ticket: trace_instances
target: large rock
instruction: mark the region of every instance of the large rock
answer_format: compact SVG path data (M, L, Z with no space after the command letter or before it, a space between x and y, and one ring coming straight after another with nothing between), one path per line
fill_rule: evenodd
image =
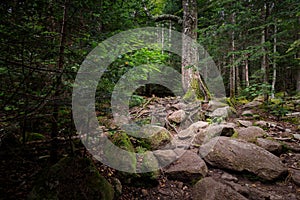
M229 186L216 181L212 178L211 177L207 177L197 182L194 186L192 192L192 196L194 200L222 200L226 199L227 200L246 200L248 199L235 191Z
M205 163L200 157L200 156L195 153L191 151L186 151L180 158L165 169L165 173L169 179L172 179L181 181L185 182L194 183L204 177L205 177L208 171L207 167Z
M178 137L178 138L183 140L186 139L190 138L197 134L198 133L203 129L207 127L210 124L207 122L201 121L197 121L199 122L193 123L193 124L189 126L190 127L179 132Z
M232 113L232 111L230 107L228 106L222 108L218 108L208 115L208 116L212 118L217 117L221 117L225 118L229 117Z
M97 169L89 159L71 157L67 157L62 159L56 164L42 171L36 182L34 187L29 196L28 199L63 199L95 199L114 200L114 191L112 186L104 177L99 174Z
M149 126L145 126L142 130L142 134L149 137L139 139L142 141L143 141L146 146L144 146L150 150L154 150L161 149L171 142L172 138L172 136L170 132L165 128L160 126L150 125Z
M211 139L211 138L219 136L225 136L230 137L235 133L234 124L233 124L227 123L229 124L213 124L204 129L199 130L199 131L194 138L192 142L193 145L198 146L203 145L201 144L205 143Z
M251 126L246 128L241 128L237 130L238 134L238 139L240 139L250 142L255 142L258 137L262 137L268 134L262 129L258 127L254 126Z
M289 170L289 171L291 175L291 177L294 183L298 186L300 186L300 170L290 169Z
M261 147L274 154L279 154L281 153L283 148L282 149L282 144L279 143L279 142L268 139L261 138L257 138L256 144Z
M211 111L211 112L219 108L222 108L228 106L228 104L220 102L221 101L211 100L208 105L207 111Z
M185 120L186 116L186 114L184 110L179 110L174 112L168 117L168 121L169 120L176 123L180 123Z
M226 169L242 172L243 171L247 171L254 174L263 179L268 180L273 180L279 177L284 174L287 170L278 157L264 149L254 144L243 141L220 136L212 139L207 143L201 146L199 150L200 155L204 156L204 160L213 166Z

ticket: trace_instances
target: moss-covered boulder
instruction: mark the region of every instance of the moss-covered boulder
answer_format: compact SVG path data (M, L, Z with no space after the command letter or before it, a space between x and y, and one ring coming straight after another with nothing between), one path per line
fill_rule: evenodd
M146 126L142 129L143 135L148 136L140 139L146 144L148 144L149 150L155 150L163 148L166 144L170 143L172 139L172 135L171 134L168 130L163 127L151 125L152 126L148 125L150 126Z
M50 167L42 171L37 178L37 180L31 192L28 197L28 199L50 200L61 199L93 199L112 200L114 197L114 191L112 185L102 176L98 172L96 168L90 160L85 158L67 157L62 159L57 163Z

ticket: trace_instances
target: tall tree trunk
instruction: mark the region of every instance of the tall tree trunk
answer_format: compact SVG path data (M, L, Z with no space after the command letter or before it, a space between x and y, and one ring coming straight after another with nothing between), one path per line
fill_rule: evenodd
M274 55L273 64L273 76L272 81L271 96L272 99L275 98L275 91L276 77L277 71L276 67L277 61L276 57L277 49L277 35L276 37L277 31L277 26L275 23L274 28L274 38L273 51Z
M54 84L57 87L54 87L55 91L53 97L53 105L52 124L51 137L52 141L51 144L50 159L52 163L56 162L58 158L58 154L57 150L58 150L57 142L57 138L59 130L58 124L59 118L58 111L59 113L59 106L58 102L57 102L61 93L60 89L62 81L62 74L61 74L59 75L58 75ZM68 0L64 1L63 13L63 17L61 27L60 37L59 54L57 65L58 69L62 70L64 66L64 56L65 50L66 36L67 16L67 12Z
M267 33L268 31L267 26L266 24L262 31L261 35L261 39L262 53L261 68L263 75L263 80L264 86L263 90L264 94L264 101L268 101L268 90L267 92L266 87L268 84L268 63L267 50L265 45L267 37ZM267 4L265 2L264 4L264 8L262 11L262 16L264 20L264 23L266 23L267 16L268 10Z
M249 68L248 55L246 55L245 64L245 79L246 87L249 87L250 86L249 79Z
M196 54L197 50L192 47L190 43L187 41L185 37L183 37L182 46L182 83L184 91L186 93L191 83L193 76L193 70L194 70L192 66L196 66L197 64L197 56ZM197 0L184 0L182 1L183 7L183 33L189 37L196 41L197 37L197 31L196 33L197 27Z
M198 71L198 52L197 47L193 46L189 43L184 35L182 41L182 83L184 92L188 92L188 90L194 90L195 93L202 92L206 102L210 99L210 94L201 76ZM197 11L197 0L182 0L183 10L183 33L187 36L191 38L196 41L197 39L198 12ZM200 94L194 94L197 96Z
M234 62L235 64L235 53L234 55L235 49L235 33L234 29L231 33L231 51L233 52L231 58L230 76L230 98L235 98L236 84L236 68ZM232 16L232 23L234 26L235 22L235 13L233 13Z

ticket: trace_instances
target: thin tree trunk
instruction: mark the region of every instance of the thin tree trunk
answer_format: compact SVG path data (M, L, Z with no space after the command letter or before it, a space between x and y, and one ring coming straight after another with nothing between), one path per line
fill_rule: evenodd
M58 124L59 118L58 111L59 113L59 105L57 101L58 98L61 92L60 90L60 86L62 81L62 74L61 74L57 76L56 83L55 82L56 87L53 87L57 90L54 93L53 99L54 99L53 105L52 124L51 137L52 141L51 144L50 159L52 163L56 162L58 158L58 154L57 150L58 150L57 142L57 138L59 130ZM60 35L59 58L58 56L58 58L57 65L58 69L62 70L64 66L64 56L65 50L66 36L67 16L67 11L68 1L66 0L64 3L63 16Z
M265 46L267 35L268 30L266 25L263 29L261 35L262 39L261 37L262 54L263 53L261 64L261 68L263 75L263 80L264 86L263 90L264 94L264 101L268 101L268 92L266 89L267 85L269 84L268 81L268 65L267 50ZM267 18L268 12L268 8L266 3L264 3L264 9L262 10L263 14L262 14L264 21L265 23Z
M197 0L182 0L183 10L183 33L185 34L182 39L182 84L184 92L188 92L188 90L194 90L196 96L201 95L197 92L202 92L206 102L211 98L208 89L204 83L201 76L198 71L198 49L187 41L187 36L196 41L197 39L198 13L197 10ZM192 86L192 82L197 84Z
M230 98L235 98L236 84L236 68L234 62L235 64L235 53L234 55L235 49L235 31L233 30L231 34L231 49L233 53L232 54L231 59L230 76ZM232 23L234 26L235 22L235 13L233 13L232 16Z
M274 28L274 42L273 51L274 55L273 64L273 75L272 82L271 97L273 100L275 97L275 92L276 76L277 71L276 66L277 62L276 58L277 48L277 38L276 33L277 35L277 26L275 23Z
M245 65L245 79L246 87L249 87L250 86L249 81L249 68L248 55L246 56Z

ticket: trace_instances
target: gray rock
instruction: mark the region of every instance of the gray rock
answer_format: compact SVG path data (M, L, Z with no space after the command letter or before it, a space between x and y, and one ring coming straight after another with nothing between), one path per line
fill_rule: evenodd
M186 129L179 132L178 137L178 138L183 140L186 139L193 137L193 136L201 131L201 129L205 128L210 124L207 122L201 121L197 121L199 122L193 123L193 124L189 126L190 127Z
M247 127L252 126L252 122L251 121L241 120L237 120L237 122L240 126Z
M266 122L266 121L261 120L259 121L254 122L254 125L258 126L262 128L267 128L269 126L270 122Z
M253 126L252 126L245 128L241 128L237 130L238 134L238 139L240 139L250 142L255 142L258 137L262 137L268 134L265 131L259 127Z
M221 117L226 118L232 114L232 112L229 106L225 106L227 107L218 108L211 113L207 115L212 118L217 117Z
M172 150L155 150L157 151L153 151L153 153L156 158L158 162L159 166L164 167L162 166L166 166L168 165L177 159L177 154Z
M222 200L226 199L227 200L246 200L248 199L235 191L229 186L216 181L212 178L211 177L207 177L197 182L194 186L192 190L192 196L194 200Z
M246 197L250 200L263 200L270 199L270 195L268 193L264 192L261 191L253 187L243 186L237 183L235 183L231 181L230 182L226 181L226 184L230 186L231 186L232 189Z
M251 110L246 110L244 111L243 111L241 115L244 116L253 116L253 111Z
M208 105L208 109L207 110L211 112L219 108L222 108L228 106L228 104L220 102L221 101L211 100Z
M174 112L168 117L168 121L169 120L176 123L180 123L185 120L186 116L186 114L184 110L179 110Z
M219 136L225 136L230 137L234 134L235 130L234 128L234 124L229 124L229 123L227 124L213 124L209 126L205 129L204 130L200 130L193 140L192 143L193 145L198 146L203 144L210 140L211 138Z
M294 183L298 186L300 186L300 170L290 169L289 170L289 171L291 175L291 177Z
M270 139L257 138L256 143L259 146L263 148L272 153L276 154L280 154L282 151L282 145L279 143L275 141L269 140Z
M221 177L223 179L227 181L229 181L238 182L238 178L237 178L234 176L225 172L224 172Z
M143 140L150 145L152 150L160 149L164 147L171 142L172 138L172 136L170 132L165 128L160 126L151 125L143 127L143 128L141 132L143 137L145 137L140 140Z
M164 170L166 175L169 179L178 180L183 182L187 182L192 183L190 182L195 182L206 176L206 175L208 171L207 167L204 161L195 153L191 151L186 151L178 160L174 162Z
M254 101L248 103L243 106L244 109L250 109L255 108L263 104L262 103L262 102L254 100Z
M298 140L300 140L300 134L293 134L293 137Z
M274 180L282 175L287 172L286 168L278 157L262 148L254 144L246 142L242 140L237 140L226 137L216 137L212 139L207 143L200 147L199 152L206 162L213 166L226 169L242 172L243 171L247 171L254 174L263 179L268 180Z

